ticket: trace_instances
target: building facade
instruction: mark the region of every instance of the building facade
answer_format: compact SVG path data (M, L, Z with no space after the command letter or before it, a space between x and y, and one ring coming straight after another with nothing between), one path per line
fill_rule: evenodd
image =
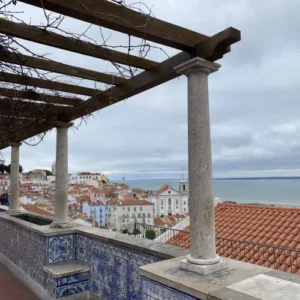
M112 229L118 231L122 231L123 229L127 229L132 230L135 222L142 223L149 225L154 225L154 206L151 202L144 200L132 199L134 200L127 200L111 199L107 201L106 213L107 217L107 225Z
M182 176L179 182L179 190L176 190L169 185L165 185L160 189L156 192L148 196L149 201L153 203L155 207L155 217L161 217L169 215L169 216L174 215L181 215L185 214L189 212L188 207L188 192L189 190L188 185L188 181Z
M82 172L78 172L80 173L75 173L70 175L69 178L69 184L84 185L88 184L89 181L94 180L98 181L99 182L104 182L104 183L108 182L108 177L100 173Z
M82 208L82 213L87 215L87 216L93 223L97 222L100 228L101 227L107 227L106 214L106 207L102 202L94 203L89 203L85 202L87 203L83 203Z

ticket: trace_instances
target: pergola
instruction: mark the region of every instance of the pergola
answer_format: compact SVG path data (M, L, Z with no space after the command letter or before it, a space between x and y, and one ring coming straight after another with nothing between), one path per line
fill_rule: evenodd
M189 164L190 196L189 201L191 217L191 254L188 258L188 263L196 265L216 265L219 261L215 251L213 209L210 138L207 75L221 67L214 62L230 51L230 46L240 40L240 31L230 27L210 37L143 14L106 0L18 0L25 3L79 20L180 50L180 53L160 63L91 43L77 40L63 35L21 23L12 22L5 19L0 19L0 33L10 36L88 56L137 68L144 71L130 78L126 78L44 59L0 50L0 60L7 63L109 84L112 86L105 90L101 90L49 80L4 72L0 74L0 81L4 82L74 94L74 98L38 93L29 93L14 89L0 88L0 134L12 112L19 120L16 124L16 134L0 139L0 150L12 145L10 205L10 213L19 212L18 189L19 146L22 141L57 127L56 178L55 211L56 219L52 226L61 227L69 226L67 216L68 152L67 132L73 121L173 79L181 74L188 75L188 86ZM41 104L43 108L36 123L25 130L21 130L23 123L25 128L26 120L38 117L29 113L34 110L38 111ZM16 100L23 105L13 112L10 102L5 101L6 96ZM90 96L88 100L80 100L76 95ZM9 109L10 115L5 115Z

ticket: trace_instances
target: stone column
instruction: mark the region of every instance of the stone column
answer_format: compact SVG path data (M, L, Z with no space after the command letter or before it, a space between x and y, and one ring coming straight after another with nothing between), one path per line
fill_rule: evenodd
M68 219L68 128L74 124L72 123L62 122L58 122L56 126L57 130L56 158L56 163L55 186L55 221L51 225L51 227L56 227L61 228L70 227L71 225Z
M21 145L21 143L12 143L11 146L11 156L10 177L10 185L9 204L9 208L7 212L8 214L20 213L21 209L19 199L19 148Z
M189 181L189 202L190 224L190 235L191 243L190 254L185 261L182 261L181 266L186 269L197 272L204 275L224 267L223 263L220 263L220 259L216 254L215 235L214 212L214 204L212 184L212 166L211 149L208 90L208 75L218 70L221 65L199 58L195 58L176 67L175 70L180 74L185 74L188 78L188 159Z

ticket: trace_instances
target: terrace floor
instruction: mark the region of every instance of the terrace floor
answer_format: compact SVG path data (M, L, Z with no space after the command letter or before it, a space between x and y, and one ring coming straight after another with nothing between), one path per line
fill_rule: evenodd
M0 300L36 300L40 299L38 298L24 285L19 281L2 265L0 265Z

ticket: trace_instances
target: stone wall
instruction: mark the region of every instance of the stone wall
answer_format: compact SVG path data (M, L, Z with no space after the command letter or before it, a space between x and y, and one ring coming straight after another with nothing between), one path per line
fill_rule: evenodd
M35 292L28 282L28 280L38 285L40 290L38 296L43 299L55 299L73 295L73 296L90 293L93 299L109 300L114 299L123 300L127 299L134 300L142 300L142 292L141 277L138 272L139 267L162 261L171 258L183 255L187 252L180 248L106 230L79 225L68 229L58 229L50 228L49 225L39 226L3 213L0 217L0 253L3 264L8 261L13 264L14 274L22 274L18 278L23 280L24 274L29 276L25 284ZM76 264L83 265L86 270L76 272L79 274L62 274L55 276L48 270L59 267L63 269L67 266Z
M84 262L90 267L90 291L102 299L110 299L127 300L125 299L137 300L141 300L141 279L138 273L138 267L156 262L162 259L155 256L131 249L107 243L107 242L85 236L81 234L76 234L76 254L77 260Z
M46 238L36 233L11 222L1 219L0 220L0 252L5 258L9 260L16 266L44 288L46 288L47 283L46 274L43 269L45 263L46 251Z

